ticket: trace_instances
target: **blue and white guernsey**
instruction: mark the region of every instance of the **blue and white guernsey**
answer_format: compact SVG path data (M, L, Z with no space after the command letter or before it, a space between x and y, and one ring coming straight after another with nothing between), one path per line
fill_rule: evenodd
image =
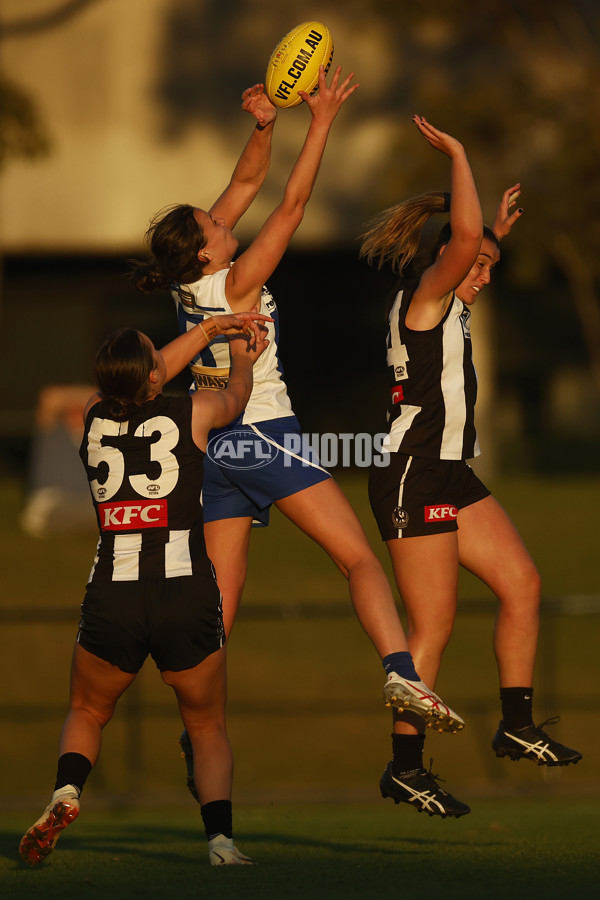
M397 293L389 318L387 341L387 360L391 394L391 404L388 412L389 432L383 444L384 450L422 457L449 460L467 460L480 454L474 423L474 411L477 393L477 379L472 357L469 325L471 313L467 306L454 295L446 314L437 326L425 332L408 329L404 321L415 289L406 287Z
M269 344L254 366L254 384L248 404L239 421L243 424L250 424L294 415L283 377L283 371L278 356L279 323L276 303L268 289L263 286L259 311L274 318L274 323L267 323ZM203 276L199 281L172 289L172 295L176 304L180 333L190 329L207 317L234 313L226 299L225 282L229 269L225 268L213 274ZM195 358L190 366L196 388L218 389L226 386L230 369L230 356L227 338L219 336Z

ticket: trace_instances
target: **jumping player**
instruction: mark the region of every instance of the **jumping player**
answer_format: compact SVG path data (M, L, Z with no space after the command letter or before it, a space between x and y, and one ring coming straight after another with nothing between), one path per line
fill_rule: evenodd
M209 431L237 417L246 404L252 387L252 366L267 346L266 329L257 326L266 316L252 312L209 319L157 351L147 336L130 328L113 334L98 351L94 372L100 392L89 399L84 411L84 433L80 450L97 516L100 536L82 607L81 621L72 659L70 705L62 731L55 789L48 807L21 839L19 854L29 865L39 863L53 850L62 830L78 817L80 793L99 756L102 730L113 714L118 699L129 686L150 653L165 683L173 687L194 754L203 763L196 768L195 779L212 865L252 863L233 844L231 795L233 762L225 724L226 656L220 593L205 549L201 511L202 467ZM164 396L162 389L208 341L205 332L238 335L230 343L232 370L225 390L182 397ZM253 344L239 333L250 329Z
M342 81L340 67L336 68L329 87L321 67L318 93L313 96L300 92L311 114L305 142L289 177L281 203L272 212L249 247L232 264L238 243L231 230L255 198L269 168L271 137L277 112L258 84L243 94L243 107L259 121L240 158L228 187L208 211L190 205L176 206L153 221L147 236L151 254L150 261L133 272L134 281L140 290L170 289L177 305L180 329L188 328L211 313L247 310L256 304L276 320L269 328L270 345L255 367L253 392L242 416L208 441L227 434L231 442L243 442L246 450L259 442L273 449L273 459L267 466L226 467L207 454L203 495L206 545L222 593L225 630L231 632L246 578L248 546L253 520L266 526L272 503L329 554L347 579L354 610L382 660L389 679L384 688L386 703L410 708L440 730L457 731L463 721L422 683L413 665L390 585L350 504L332 478L317 462L287 452L285 435L300 435L300 427L293 413L277 354L279 326L275 301L264 284L278 264L301 221L314 184L332 123L341 107L357 88L352 73ZM192 364L197 387L216 386L229 375L227 348L217 340Z
M387 338L387 360L391 393L388 434L383 446L391 464L370 469L369 498L383 540L387 543L399 592L407 612L409 645L417 668L427 684L435 685L444 649L452 632L456 611L459 564L476 575L498 596L499 604L493 642L499 672L502 718L492 744L497 755L553 766L579 762L581 754L554 741L532 718L532 689L539 620L540 579L535 566L510 518L465 462L480 453L474 425L476 377L472 361L469 323L473 304L489 281L500 256L499 244L523 211L509 212L521 187L517 184L504 193L493 229L483 226L481 208L464 146L417 115L413 120L427 142L451 159L451 195L431 193L416 197L383 212L368 228L360 252L369 262L390 263L402 275L391 305ZM457 817L469 812L469 807L440 788L434 775L423 767L424 728L410 713L395 715L393 757L381 780L381 793L433 815ZM437 237L428 264L419 266L416 257L421 230L432 214L450 213L450 220Z

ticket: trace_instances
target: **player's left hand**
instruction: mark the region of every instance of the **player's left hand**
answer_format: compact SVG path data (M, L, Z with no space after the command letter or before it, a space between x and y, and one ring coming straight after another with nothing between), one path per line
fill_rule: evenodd
M229 345L232 358L243 353L254 364L269 344L267 329L259 323L252 322L252 325L257 327L257 330L252 332L249 336L246 332L231 335L229 339Z
M332 122L343 104L354 92L359 86L358 82L352 83L356 73L352 72L339 84L342 68L338 65L333 74L330 85L327 85L324 66L320 65L319 70L319 88L317 92L311 95L301 90L297 92L310 109L313 118L320 118Z
M264 91L264 84L258 83L245 90L242 95L242 109L248 112L256 118L259 126L264 127L275 120L277 115L277 109L271 102Z
M256 306L247 312L240 312L236 314L215 316L211 319L216 323L220 333L227 336L244 335L248 335L253 341L260 337L266 330L263 322L273 322L274 320L270 317L257 311Z
M504 191L498 208L493 226L493 230L497 238L500 240L509 234L515 222L519 219L523 212L523 208L519 207L511 213L511 209L517 201L521 193L519 182Z

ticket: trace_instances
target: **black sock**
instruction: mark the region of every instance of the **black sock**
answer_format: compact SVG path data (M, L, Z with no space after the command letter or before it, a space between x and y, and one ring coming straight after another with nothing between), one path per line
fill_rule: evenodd
M54 790L57 790L65 785L72 784L81 792L90 773L93 767L91 762L81 754L73 752L69 752L61 755L58 761L56 782Z
M392 766L392 774L397 777L404 773L418 769L423 767L423 753L425 736L420 734L400 734L392 733L392 747L393 751Z
M218 834L222 834L228 838L232 838L232 805L231 801L225 800L212 801L201 806L201 813L205 829L206 836L209 840Z
M532 701L533 689L530 687L514 687L504 688L500 687L500 694L503 724L505 728L517 730L533 724L532 713Z

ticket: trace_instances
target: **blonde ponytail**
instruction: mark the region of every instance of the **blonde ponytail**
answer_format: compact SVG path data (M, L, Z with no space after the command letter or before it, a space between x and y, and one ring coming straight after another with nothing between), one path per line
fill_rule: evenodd
M429 192L410 199L383 211L368 224L368 229L362 237L360 256L366 258L370 265L376 261L379 269L386 263L390 263L393 269L401 273L413 259L418 251L421 232L427 221L436 213L448 212L450 207L450 195L443 192Z

